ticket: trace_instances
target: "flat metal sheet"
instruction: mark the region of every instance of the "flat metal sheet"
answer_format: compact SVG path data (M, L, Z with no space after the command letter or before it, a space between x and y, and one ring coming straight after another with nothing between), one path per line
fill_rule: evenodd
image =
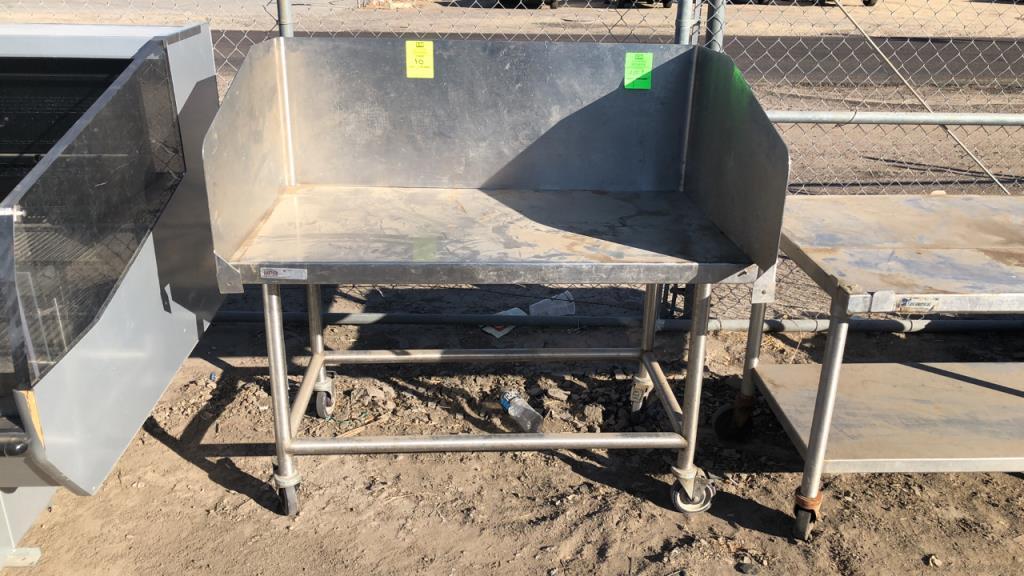
M434 79L407 78L405 39L287 38L279 65L287 80L288 113L294 151L295 183L326 185L481 188L494 189L593 189L639 191L678 189L681 178L685 113L688 109L694 49L677 45L587 44L548 42L499 42L478 40L432 41ZM643 52L652 54L652 87L648 90L623 89L625 53ZM255 62L262 67L271 64L269 58Z
M843 365L824 467L826 472L941 472L1024 471L1024 363L871 363ZM755 380L800 453L806 454L820 371L820 365L762 365L755 370Z
M241 270L245 281L262 282L278 278L283 281L378 282L400 276L422 282L543 282L560 281L585 283L686 281L698 273L720 281L749 265L751 260L720 232L681 192L641 193L564 190L556 194L526 190L493 190L425 188L299 186L283 192L274 208L232 258L231 265ZM282 269L269 274L262 268Z
M839 291L852 295L890 294L883 305L877 299L872 311L931 312L942 311L1005 311L1024 310L1024 198L1014 197L970 196L794 196L787 200L781 248L823 288L833 294ZM922 296L937 295L936 299L901 301L900 295ZM954 295L973 295L975 299L947 298Z

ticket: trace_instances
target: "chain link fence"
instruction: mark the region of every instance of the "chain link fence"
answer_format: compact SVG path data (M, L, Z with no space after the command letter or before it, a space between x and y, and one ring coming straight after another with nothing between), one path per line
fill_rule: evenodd
M803 111L1024 113L1024 3L1010 0L764 0L682 0L693 9L688 37L703 44L709 19L724 25L724 51L737 62L768 111ZM957 126L844 123L778 123L792 157L790 192L809 194L1024 194L1024 128L1015 125ZM672 2L633 0L292 0L290 19L295 35L375 37L383 36L506 39L550 41L669 43L674 40L677 18L687 12ZM0 22L21 23L181 24L208 20L212 29L220 88L223 94L251 46L279 33L277 0L6 0L0 4ZM792 318L819 317L827 313L827 298L787 259L780 261L778 301L770 310L771 316ZM714 315L723 318L746 318L750 288L720 287L714 293ZM636 310L640 292L611 289L601 302L621 300ZM524 301L549 296L564 287L515 288Z

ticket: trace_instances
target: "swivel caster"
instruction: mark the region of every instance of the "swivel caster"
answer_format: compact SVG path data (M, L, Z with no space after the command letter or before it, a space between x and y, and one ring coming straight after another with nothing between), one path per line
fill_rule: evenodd
M316 391L314 396L316 414L318 418L325 419L330 418L333 413L335 406L335 402L333 393L329 391Z
M281 514L286 516L293 517L299 514L299 504L297 492L298 485L294 485L278 489L279 504Z
M811 534L815 523L815 515L812 511L801 509L795 509L795 522L793 528L793 534L794 538L804 541L809 540Z
M695 514L703 512L709 509L716 492L714 485L709 482L703 485L703 488L699 488L692 499L686 493L680 481L676 479L671 488L671 500L674 507L680 512L687 514Z
M737 414L736 406L731 405L726 405L717 410L713 416L713 426L716 436L721 440L732 442L743 442L749 440L753 434L753 422L748 409L746 416L741 416Z

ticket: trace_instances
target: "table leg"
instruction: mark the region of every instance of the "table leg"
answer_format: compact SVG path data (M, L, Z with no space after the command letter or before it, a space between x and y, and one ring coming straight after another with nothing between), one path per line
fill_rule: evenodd
M795 496L794 512L796 519L794 534L797 538L804 539L808 538L819 513L822 499L820 484L833 412L837 394L849 321L846 298L837 297L832 300L829 331L826 352L821 369L818 389L805 460L804 472L801 485Z
M753 377L753 372L757 365L764 332L764 322L767 305L763 303L754 303L751 307L743 372L739 390L731 406L725 406L715 414L713 421L716 434L720 439L730 441L741 441L747 439L753 431L752 416L756 392Z
M697 432L699 421L699 411L706 353L707 333L710 305L711 284L698 284L693 287L693 311L689 336L689 350L687 360L687 374L683 408L683 433L687 441L687 446L679 453L677 465L673 470L678 480L673 487L672 500L677 509L688 513L704 511L708 509L715 492L714 488L703 473L694 463Z
M275 437L276 464L274 468L274 480L281 502L281 511L290 516L298 514L297 490L300 480L293 457L289 452L291 442L287 369L287 360L285 352L282 305L279 285L266 283L263 287L263 297L268 360L270 376L270 388Z
M323 330L322 299L321 286L317 284L307 285L307 302L309 337L311 354L322 354L325 350ZM329 378L325 367L321 367L314 385L314 401L317 417L328 419L332 414L335 406L333 391L333 380Z
M647 284L645 288L641 342L642 354L653 350L658 318L660 295L662 286L657 284ZM645 400L653 389L654 385L651 377L642 361L641 361L634 377L630 394L631 414L632 420L637 418Z

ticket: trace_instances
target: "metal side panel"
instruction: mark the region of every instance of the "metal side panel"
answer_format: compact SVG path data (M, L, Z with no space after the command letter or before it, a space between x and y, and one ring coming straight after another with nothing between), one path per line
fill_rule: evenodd
M169 40L168 49L187 171L150 234L146 237L99 318L86 334L33 388L38 424L46 443L30 453L40 471L54 484L61 484L82 495L96 492L204 331L222 299L216 286L200 147L205 130L217 110L217 94L209 32L204 26L199 34L180 34Z
M726 55L702 49L697 52L693 99L685 153L684 190L715 224L764 271L775 265L778 253L789 174L789 156L787 147L761 107L742 74Z
M155 247L160 273L160 286L169 287L171 300L186 308L208 325L223 299L216 285L216 271L202 151L203 140L217 112L219 101L212 43L208 26L204 24L183 31L178 40L167 45L169 65L176 104L186 170L181 181L153 231ZM197 29L197 34L186 33Z
M40 423L45 436L44 458L65 476L68 487L77 492L95 493L144 421L202 332L204 326L195 314L173 301L165 286L161 286L152 235L145 242L103 315L92 328L34 388Z
M51 487L21 487L8 492L0 491L0 553L4 548L11 549L16 548L20 540L33 524L38 515L48 506L57 488Z
M203 151L214 251L222 260L230 258L277 200L279 190L291 181L286 142L278 78L281 44L277 42L265 42L252 47L224 98L224 103L209 129L203 144ZM224 267L219 276L223 292L242 292L242 286L230 267Z
M159 26L89 25L67 24L0 24L0 56L21 57L78 58L130 58L147 42L155 37L172 36L189 33L198 30L198 26L184 28Z
M407 78L406 39L287 38L283 40L290 119L294 138L296 182L300 184L550 190L677 191L680 183L683 123L689 103L692 49L688 46L472 40L432 40L433 78ZM652 73L650 89L625 89L624 64L627 53L650 53Z

